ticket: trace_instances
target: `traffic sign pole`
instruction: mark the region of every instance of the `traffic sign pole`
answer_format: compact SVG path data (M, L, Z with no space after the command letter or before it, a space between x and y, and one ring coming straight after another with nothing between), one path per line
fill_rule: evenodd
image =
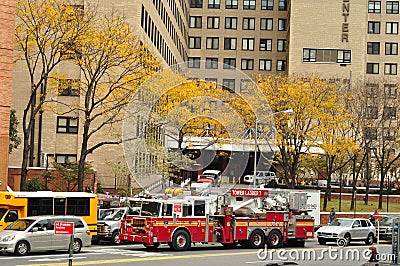
M72 266L73 256L73 250L74 236L72 233L70 237L69 252L69 261L68 266Z

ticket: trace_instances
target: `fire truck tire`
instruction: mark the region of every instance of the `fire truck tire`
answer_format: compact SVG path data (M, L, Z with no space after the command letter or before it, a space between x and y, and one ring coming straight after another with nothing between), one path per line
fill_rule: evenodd
M116 245L120 244L121 242L121 240L119 238L119 233L118 231L114 231L112 234L111 238L111 242Z
M278 230L272 230L268 235L266 239L267 246L270 248L277 248L282 246L283 240L281 232Z
M265 234L260 230L254 230L251 234L249 238L249 244L250 248L256 249L263 248L265 243Z
M172 240L172 248L177 251L185 251L189 249L191 244L191 240L189 235L186 231L182 230L177 230L174 234Z

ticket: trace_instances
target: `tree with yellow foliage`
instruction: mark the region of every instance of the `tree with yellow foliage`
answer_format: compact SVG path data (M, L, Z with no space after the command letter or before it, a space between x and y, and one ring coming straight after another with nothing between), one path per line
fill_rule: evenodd
M334 171L332 159L337 157L341 153L349 148L350 142L335 132L335 126L345 125L346 118L342 116L344 111L341 105L338 93L338 89L335 85L315 76L303 76L293 75L288 77L278 76L259 77L258 83L259 87L263 90L273 111L277 112L289 109L293 109L294 113L291 117L286 114L276 114L275 116L277 131L277 146L279 151L276 155L275 159L280 166L278 170L288 186L292 188L296 185L297 173L302 162L302 158L303 154L313 154L326 156L327 161L325 173L330 173L327 177L329 183L329 178Z
M97 13L74 44L76 56L72 57L71 62L77 66L82 74L79 86L79 93L81 101L77 103L69 103L67 107L61 105L57 111L62 114L72 113L79 117L79 122L82 126L78 174L78 190L83 192L83 182L85 161L88 155L104 145L121 144L120 126L116 126L123 120L126 107L130 102L137 88L161 66L146 46L142 44L133 34L133 30L127 23L124 17L114 11Z
M54 74L56 67L60 64L76 42L86 29L92 19L93 13L87 10L84 17L80 6L69 5L68 1L58 0L17 0L16 14L17 18L15 35L16 41L17 64L25 64L30 83L27 89L30 93L23 112L22 124L23 139L22 137L23 148L20 190L24 191L26 188L27 166L33 166L34 152L34 148L30 143L34 143L33 134L39 116L39 127L48 91L49 78ZM40 158L40 149L38 149L38 158Z

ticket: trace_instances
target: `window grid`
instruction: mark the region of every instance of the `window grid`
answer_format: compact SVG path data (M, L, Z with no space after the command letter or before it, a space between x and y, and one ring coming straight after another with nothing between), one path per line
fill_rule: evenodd
M201 37L189 37L189 49L201 49Z
M367 74L379 74L379 63L367 63Z
M72 117L57 117L57 133L76 134L78 133L78 118Z
M225 20L225 29L237 29L237 17L226 17Z
M272 51L272 39L260 39L260 45L259 50L262 51Z
M261 9L264 10L273 10L274 0L261 0Z
M219 49L219 38L217 37L207 37L206 42L206 49Z
M286 69L286 61L284 60L277 60L277 71L285 71Z
M243 18L242 29L245 30L254 30L255 28L255 18Z
M398 33L398 22L386 22L386 34L392 34L397 35Z
M242 41L242 50L251 51L255 50L254 49L254 38L243 38Z
M220 7L220 0L208 0L208 8L213 9L219 9Z
M255 10L256 8L256 0L243 0L243 9L248 9Z
M224 50L236 50L236 45L237 39L235 38L224 38Z
M286 40L284 39L279 39L277 43L277 51L280 52L285 52L286 50Z
M259 70L270 71L272 70L272 60L266 59L259 59Z
M389 14L399 14L399 1L387 1L386 4L386 13Z
M236 59L234 58L224 58L224 64L223 68L226 69L232 69L236 68Z
M241 69L244 70L253 70L254 68L254 60L252 59L242 59L241 62Z
M398 55L398 43L385 43L385 55Z
M278 31L286 31L287 29L287 19L278 19Z
M380 43L378 42L368 42L367 45L367 54L380 54Z
M218 17L207 17L207 29L219 29L219 24L220 18Z
M395 63L385 63L384 68L384 74L387 75L397 75L397 64Z
M206 69L218 69L218 58L206 58Z
M271 18L261 18L260 21L260 30L265 30L272 31L273 29L273 19Z
M374 21L369 21L368 24L368 34L380 34L380 22Z
M238 7L238 0L226 0L226 9L237 9Z
M369 1L368 4L368 13L381 13L381 1Z
M190 23L189 27L192 28L202 28L202 17L200 16L191 16L190 19Z

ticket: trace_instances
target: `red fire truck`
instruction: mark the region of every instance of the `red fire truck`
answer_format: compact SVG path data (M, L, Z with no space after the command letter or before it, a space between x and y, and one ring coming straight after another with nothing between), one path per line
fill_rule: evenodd
M280 247L291 242L298 246L304 246L305 240L314 236L314 219L307 212L307 192L290 192L277 190L257 189L246 189L236 188L224 195L194 196L186 196L163 199L150 199L138 198L130 200L131 206L141 210L138 215L129 215L122 221L120 239L121 241L133 243L141 243L148 248L156 248L162 243L166 243L174 250L181 251L189 249L192 243L220 243L225 246L234 246L238 244L252 248L263 248L265 244L270 248Z

